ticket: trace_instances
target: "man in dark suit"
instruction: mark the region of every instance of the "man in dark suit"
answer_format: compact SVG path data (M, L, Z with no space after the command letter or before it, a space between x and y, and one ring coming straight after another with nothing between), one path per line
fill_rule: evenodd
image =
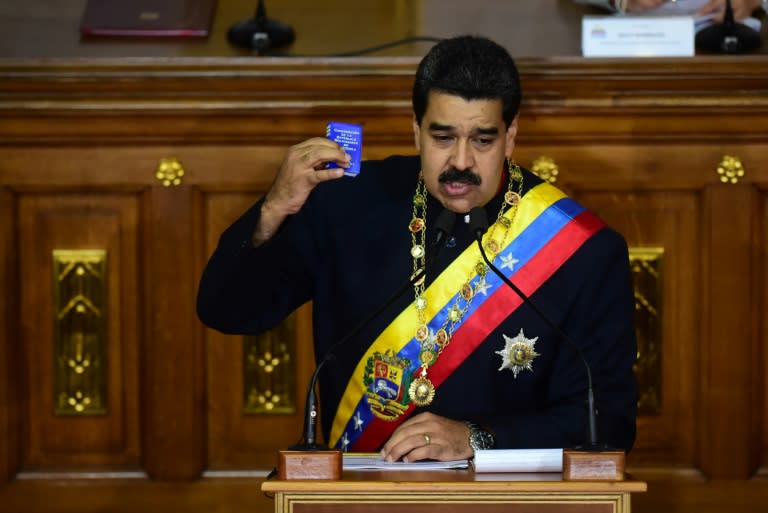
M258 333L275 325L298 306L312 299L315 354L321 357L332 350L335 357L320 378L323 432L329 443L348 451L379 451L387 460L451 459L468 458L478 449L570 447L585 442L587 378L578 354L561 335L565 333L590 364L596 390L601 440L629 451L635 438L636 388L632 367L635 358L634 309L626 246L622 237L573 200L512 161L521 95L517 68L507 51L485 38L463 36L439 42L420 63L413 88L414 136L419 156L366 161L357 177L343 177L350 160L340 146L326 138L313 138L290 148L269 192L224 232L199 284L198 313L205 324L226 333ZM469 213L481 209L492 223L481 239L489 258L539 306L545 320L489 270L480 255ZM424 273L425 279L414 279L409 289L342 345L333 346L388 299L401 284ZM444 210L458 217L454 226L435 230L446 218ZM329 161L342 167L328 169Z

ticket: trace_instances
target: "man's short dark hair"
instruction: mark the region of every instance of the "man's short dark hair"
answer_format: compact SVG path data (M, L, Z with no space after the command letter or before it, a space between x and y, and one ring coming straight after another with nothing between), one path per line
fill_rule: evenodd
M489 39L475 36L461 36L441 41L435 45L421 61L417 70L413 89L412 102L416 121L420 125L427 108L429 93L434 91L458 96L466 100L482 99L487 100L498 99L502 101L502 116L508 127L518 112L521 100L521 94L518 71L512 58L504 48Z

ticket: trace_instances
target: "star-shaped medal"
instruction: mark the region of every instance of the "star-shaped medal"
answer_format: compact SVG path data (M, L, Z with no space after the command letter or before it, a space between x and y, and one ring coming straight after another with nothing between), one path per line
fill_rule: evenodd
M509 369L512 371L515 379L523 369L532 371L532 360L540 354L535 352L534 347L538 337L530 339L524 336L522 327L517 337L511 338L506 335L502 334L505 341L505 346L501 351L496 351L503 359L501 367L497 370Z

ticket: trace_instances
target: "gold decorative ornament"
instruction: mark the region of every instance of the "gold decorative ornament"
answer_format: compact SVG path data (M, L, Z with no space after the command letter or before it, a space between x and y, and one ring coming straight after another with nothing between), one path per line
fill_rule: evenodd
M662 328L663 320L663 292L665 251L663 247L629 247L629 258L635 301L635 330L637 342L637 354L633 369L637 379L639 391L637 406L639 415L660 415L662 405L662 382L663 342Z
M244 336L242 340L242 381L243 413L247 415L277 415L292 414L296 412L295 395L296 374L295 369L295 354L297 314L294 312L285 320L275 327L257 336L252 335Z
M55 396L54 411L55 415L103 415L107 413L107 332L106 317L107 305L106 250L95 249L81 250L54 249L52 253L54 280L54 365L55 369L53 391Z
M165 158L161 159L156 172L156 178L161 181L164 187L177 186L181 184L185 172L181 163L175 158Z
M545 181L549 183L555 183L559 174L559 168L552 157L545 156L541 156L533 161L531 171Z
M84 395L79 389L75 394L67 399L67 405L73 409L76 414L81 414L87 410L91 406L92 402L91 397Z
M474 265L472 273L460 287L453 304L448 307L446 319L443 324L435 333L428 328L426 317L427 302L424 296L425 281L414 284L414 306L417 312L418 322L415 339L420 343L419 361L421 365L420 376L413 381L408 389L409 398L417 406L428 406L433 400L436 392L435 387L428 377L428 369L438 358L449 343L454 330L469 309L473 299L479 292L486 293L487 286L484 278L488 270L484 261L480 260ZM508 161L508 188L494 224L490 226L484 237L484 244L487 251L489 260L493 260L506 244L512 223L504 217L509 210L513 219L522 194L523 180L522 170L515 164ZM427 215L426 186L420 173L414 197L412 218L408 226L411 235L412 243L410 252L413 259L413 275L425 268L426 257L425 244ZM481 277L473 287L472 280L477 276ZM517 183L517 191L513 190ZM496 232L501 228L501 234Z
M717 172L721 182L735 184L745 175L745 170L739 158L734 156L724 155L717 168Z

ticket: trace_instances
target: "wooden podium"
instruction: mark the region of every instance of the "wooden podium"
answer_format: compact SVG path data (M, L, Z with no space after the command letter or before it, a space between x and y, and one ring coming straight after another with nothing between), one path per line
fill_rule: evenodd
M344 471L342 479L337 481L301 480L269 480L262 483L262 491L275 497L275 513L460 513L631 513L630 494L647 491L646 483L630 479L623 481L563 481L560 473L523 474L519 473L477 473L467 470L413 471L391 471L363 470L359 471Z

